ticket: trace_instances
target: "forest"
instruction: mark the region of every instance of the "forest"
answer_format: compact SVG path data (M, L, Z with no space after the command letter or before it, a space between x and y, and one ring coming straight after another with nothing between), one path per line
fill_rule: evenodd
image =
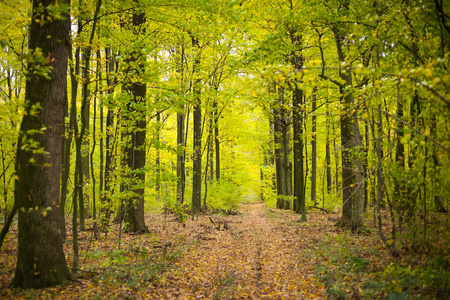
M0 298L10 299L446 299L450 293L450 0L103 0L1 0L0 5L0 119Z

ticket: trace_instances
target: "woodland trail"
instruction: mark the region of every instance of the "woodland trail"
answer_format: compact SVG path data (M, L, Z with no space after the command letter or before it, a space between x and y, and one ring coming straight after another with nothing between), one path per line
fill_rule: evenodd
M141 235L125 234L119 235L119 225L115 224L107 235L102 234L95 240L92 230L79 233L80 264L76 280L69 284L36 290L11 289L10 285L16 265L17 249L17 225L12 227L0 252L0 299L323 299L329 297L322 282L317 277L317 268L326 256L322 251L321 242L336 234L336 228L331 225L335 222L330 215L315 213L308 214L308 223L298 223L299 216L290 211L270 209L262 202L241 204L240 215L200 215L197 220L188 219L183 223L178 222L173 214L150 213L145 218L150 233ZM72 243L70 233L64 245L68 267L72 265Z
M325 290L322 284L316 281L313 275L313 252L319 238L310 235L310 228L300 226L295 221L298 217L288 212L267 210L263 202L254 202L242 205L243 216L231 216L221 217L214 215L209 221L203 216L199 221L198 231L195 237L198 241L195 245L185 252L180 261L176 263L179 267L164 274L162 278L154 284L148 296L157 298L200 299L317 299L326 298Z

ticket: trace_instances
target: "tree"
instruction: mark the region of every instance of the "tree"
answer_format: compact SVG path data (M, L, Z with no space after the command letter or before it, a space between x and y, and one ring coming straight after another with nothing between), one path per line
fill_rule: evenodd
M60 228L61 216L59 210L59 199L60 171L62 160L62 147L64 132L64 112L67 90L67 66L69 50L70 19L68 15L68 1L34 0L29 35L29 52L27 58L27 72L25 114L21 123L17 149L15 195L19 213L18 260L13 285L17 287L36 288L60 284L71 278L65 261Z
M124 151L125 162L127 169L127 179L122 189L132 192L125 194L128 199L125 199L124 218L126 225L126 231L133 232L147 232L144 219L144 188L143 186L145 179L144 169L146 161L146 128L147 124L146 119L146 85L142 80L145 69L145 57L142 53L142 41L136 37L132 50L126 63L127 67L127 73L132 77L127 79L124 86L124 91L129 97L123 117L125 130L124 135L125 144ZM132 28L137 35L144 32L145 16L143 12L134 11L132 17Z
M198 213L201 207L201 183L202 171L201 167L202 163L202 151L201 147L202 141L202 130L201 126L202 120L201 95L201 81L199 72L200 70L200 49L198 37L191 35L193 49L197 51L193 64L193 87L194 107L193 134L194 132L193 143L193 176L192 199L192 216Z

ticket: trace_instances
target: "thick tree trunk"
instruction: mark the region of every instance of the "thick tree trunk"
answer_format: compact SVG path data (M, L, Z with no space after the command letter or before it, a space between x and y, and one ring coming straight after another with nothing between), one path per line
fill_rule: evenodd
M344 112L341 117L341 136L342 158L342 178L343 200L342 216L338 225L344 227L351 226L353 231L357 231L364 223L363 211L364 201L364 193L363 188L364 182L363 167L360 150L362 145L357 116L356 109L352 112L351 109L355 101L352 93L347 91L347 87L352 87L351 69L347 68L344 70L340 70L339 75L344 84L339 86ZM341 64L346 62L346 57L344 53L345 44L347 40L346 33L340 28L334 27L333 29L338 53L338 57Z
M129 195L125 205L125 212L124 220L127 225L125 230L128 232L140 233L147 232L144 219L144 189L145 175L143 171L146 161L146 151L145 147L147 120L146 119L146 85L136 78L136 82L126 82L125 89L131 96L130 102L127 105L127 110L123 117L124 121L129 122L125 134L126 145L124 149L125 159L125 163L128 169L128 186L125 188L132 192L132 196ZM133 70L141 79L144 72L144 62L146 58L141 52L133 52L129 54L128 63L128 67L129 71ZM143 29L139 28L145 23L145 14L133 12L132 24L134 29L139 32ZM135 43L141 43L137 39Z
M62 160L62 146L64 134L64 110L66 98L67 80L67 65L69 50L70 19L67 13L64 20L50 17L47 10L42 11L41 8L55 5L54 1L44 1L34 0L29 36L29 53L41 58L45 58L47 66L52 68L47 78L39 74L43 67L30 60L27 65L28 75L26 83L26 103L24 116L21 125L17 148L15 194L19 212L18 257L15 275L12 283L14 287L31 288L38 288L60 284L71 278L66 263L62 245L61 224L61 217L59 204L60 188L60 171ZM45 20L44 24L36 23L34 19ZM31 141L38 142L38 147L34 146Z

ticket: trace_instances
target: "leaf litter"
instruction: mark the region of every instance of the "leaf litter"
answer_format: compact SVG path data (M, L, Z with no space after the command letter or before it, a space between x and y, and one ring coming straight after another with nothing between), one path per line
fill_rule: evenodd
M122 234L119 249L118 224L107 234L95 239L92 231L79 232L80 268L74 281L64 285L36 290L13 289L9 286L14 274L17 252L17 225L11 228L0 254L0 299L232 299L322 299L326 298L351 299L386 297L386 286L375 275L392 262L375 234L363 236L352 236L333 226L338 216L315 213L308 214L308 222L299 222L299 216L289 211L267 209L263 201L241 204L241 213L236 215L201 215L194 220L188 219L183 223L177 222L176 216L162 213L147 214L146 221L150 233L141 235ZM69 234L64 245L68 266L72 264L71 236ZM367 293L368 282L373 285L374 293Z

